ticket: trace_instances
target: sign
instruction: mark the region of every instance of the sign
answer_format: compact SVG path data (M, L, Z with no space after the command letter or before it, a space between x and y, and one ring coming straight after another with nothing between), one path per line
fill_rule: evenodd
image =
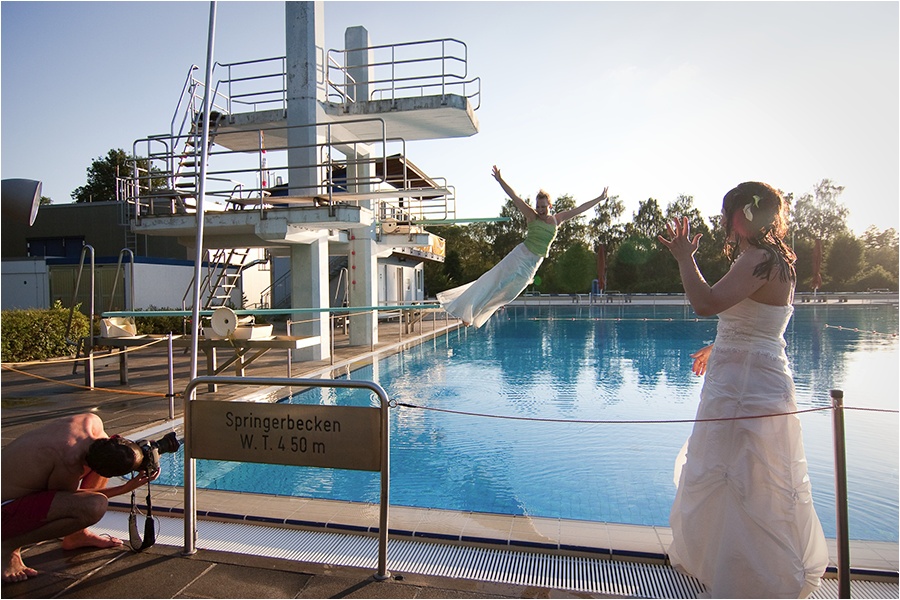
M194 400L187 403L191 414L190 450L191 458L374 471L381 471L381 412L379 408L363 407L279 404Z

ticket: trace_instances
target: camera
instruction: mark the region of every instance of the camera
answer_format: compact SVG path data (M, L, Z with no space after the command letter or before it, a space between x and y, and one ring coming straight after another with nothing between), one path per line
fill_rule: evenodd
M175 432L171 432L158 440L142 440L136 443L141 450L143 455L139 470L143 471L150 475L154 474L160 470L159 457L162 454L175 452L179 449L180 444L176 436Z

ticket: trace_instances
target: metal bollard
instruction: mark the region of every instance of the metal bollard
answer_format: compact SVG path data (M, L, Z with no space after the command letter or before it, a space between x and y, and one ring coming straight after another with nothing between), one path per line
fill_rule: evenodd
M836 511L837 546L837 564L839 584L839 598L850 599L850 564L846 467L844 419L842 390L831 390L830 394L832 399L833 410Z
M168 393L167 395L169 399L169 419L171 420L175 418L174 393L174 372L173 349L173 336L172 332L169 332L167 340L168 375Z

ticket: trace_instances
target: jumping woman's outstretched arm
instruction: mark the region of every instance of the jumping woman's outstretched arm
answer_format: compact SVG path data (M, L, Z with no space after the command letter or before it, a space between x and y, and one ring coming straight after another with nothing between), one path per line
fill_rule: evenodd
M537 214L533 208L518 196L515 192L505 181L502 177L499 169L495 164L492 170L492 174L513 202L516 207L525 216L527 223L537 217Z
M607 198L608 186L602 191L601 195L572 209L556 213L556 218L558 225L588 210Z

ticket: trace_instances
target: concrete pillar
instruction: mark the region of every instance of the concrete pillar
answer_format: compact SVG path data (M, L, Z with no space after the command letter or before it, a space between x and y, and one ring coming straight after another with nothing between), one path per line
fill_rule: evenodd
M324 52L324 11L322 2L285 2L287 93L288 153L288 178L289 195L307 197L322 194L323 169L318 164L317 143L321 143L316 128L318 103L325 99ZM322 236L311 244L291 245L292 308L329 308L328 281L328 253L327 232L322 232ZM330 328L329 313L295 313L291 319L300 322L293 326L292 334L306 336L321 335L321 345L296 351L293 357L298 360L318 360L330 357Z
M329 277L328 266L328 244L326 235L324 231L322 236L311 244L296 244L291 246L291 260L292 270L291 281L292 307L317 307L328 306ZM321 336L321 345L294 351L292 358L298 360L322 360L330 357L331 331L329 313L294 313L291 318L293 322L292 333L298 336Z
M351 229L349 264L349 302L351 307L376 306L378 302L377 283L377 249L374 224L366 228ZM370 47L368 32L363 26L349 27L345 32L345 48L352 51L348 52L345 59L349 74L357 83L348 93L358 101L365 101L368 97L372 68L371 51L353 49ZM350 345L371 345L378 342L378 324L377 313L369 312L350 317ZM373 164L360 162L369 157L369 148L357 146L348 150L348 182L366 182L372 179ZM370 183L357 183L354 187L357 192L371 191L372 187ZM362 207L375 211L377 203L370 199L359 202Z
M289 193L293 196L312 196L324 192L319 187L322 180L322 169L318 165L316 116L319 101L326 100L324 66L324 30L322 2L285 2L286 44L288 149L289 177Z

